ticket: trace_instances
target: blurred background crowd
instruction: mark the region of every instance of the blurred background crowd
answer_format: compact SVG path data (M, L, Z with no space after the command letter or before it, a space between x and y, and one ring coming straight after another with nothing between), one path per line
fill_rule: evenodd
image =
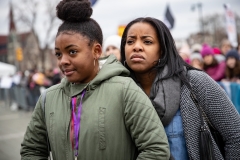
M217 46L212 46L206 43L202 44L198 44L198 43L195 44L190 47L186 44L183 45L183 46L178 49L180 56L188 63L192 66L199 69L204 71L212 78L216 81L231 82L240 83L240 58L239 60L240 54L240 47L236 48L234 48L231 44L229 40L225 39L223 39L219 47Z
M229 0L211 1L203 0L197 3L187 0L177 1L173 0L169 1L157 1L147 2L143 0L119 1L114 2L110 0L91 0L93 8L93 18L98 21L103 30L104 37L103 52L102 57L113 54L120 60L120 45L121 37L125 27L130 20L139 16L151 16L162 20L169 28L174 38L180 56L190 65L204 71L224 88L236 106L240 106L240 69L240 16L238 11L240 10L240 2L237 0ZM4 29L0 27L0 101L4 101L4 106L10 106L12 110L22 109L28 111L32 111L41 92L47 88L60 82L63 77L57 66L56 58L54 54L54 40L57 28L61 22L56 18L55 11L55 7L59 0L46 0L42 1L34 0L11 0L7 1L0 1L0 6L4 6L0 12L6 11L0 19L6 27ZM122 14L116 13L118 9ZM195 25L192 25L194 20Z
M36 69L34 70L25 70L24 72L20 71L19 71L12 75L6 76L2 76L0 80L0 95L3 100L6 103L3 105L11 107L12 110L15 110L22 109L26 111L33 111L33 110L38 99L40 95L44 90L53 85L60 83L62 77L63 77L61 73L58 68L53 68L55 69L48 69L44 71L40 71Z

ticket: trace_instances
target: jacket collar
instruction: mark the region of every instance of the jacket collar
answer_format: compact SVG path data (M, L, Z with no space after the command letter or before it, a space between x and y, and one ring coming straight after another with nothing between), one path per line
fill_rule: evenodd
M110 56L100 59L102 60L106 60L106 61L102 66L102 67L95 78L93 80L86 84L74 84L70 82L65 78L62 79L61 84L62 88L66 94L70 97L72 97L78 95L85 89L89 90L93 90L97 87L104 81L109 79L115 76L122 76L126 77L130 75L130 72L118 61L114 55L110 55Z

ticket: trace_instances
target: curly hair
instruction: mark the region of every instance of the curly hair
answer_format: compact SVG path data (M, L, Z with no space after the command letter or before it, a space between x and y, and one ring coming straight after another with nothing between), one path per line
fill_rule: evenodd
M91 3L87 0L63 0L61 1L60 1L56 8L57 12L57 17L63 21L63 23L59 26L58 31L56 36L57 36L61 33L70 33L68 32L78 33L88 38L90 42L89 41L89 45L93 44L93 42L98 42L101 46L103 41L103 36L102 31L99 25L94 19L90 18L93 12L91 7Z

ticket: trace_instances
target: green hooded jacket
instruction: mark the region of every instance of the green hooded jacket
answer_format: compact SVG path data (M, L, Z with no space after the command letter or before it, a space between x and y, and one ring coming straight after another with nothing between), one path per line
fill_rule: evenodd
M46 128L48 135L50 144L54 160L74 160L74 153L71 142L70 137L71 105L71 97L76 96L80 102L81 91L87 90L82 100L81 124L79 134L79 139L78 160L144 160L168 160L170 155L169 146L165 132L161 122L147 95L135 83L132 79L128 77L129 72L120 62L116 60L114 56L109 56L96 77L92 81L87 84L71 84L65 77L60 84L51 87L46 91L45 117L43 113L41 97L37 103L30 122L25 133L20 152L22 160L40 160L47 159L48 151L46 133Z

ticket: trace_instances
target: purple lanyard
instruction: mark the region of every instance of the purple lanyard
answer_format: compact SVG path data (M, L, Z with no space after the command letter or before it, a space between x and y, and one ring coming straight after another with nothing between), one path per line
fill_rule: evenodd
M75 139L74 148L74 154L76 158L78 155L79 142L79 138L80 122L81 115L82 105L82 100L84 96L86 91L84 90L81 95L81 98L77 113L75 113L74 107L76 104L75 105L76 99L76 97L73 97L72 100L72 108L74 124L74 141Z

